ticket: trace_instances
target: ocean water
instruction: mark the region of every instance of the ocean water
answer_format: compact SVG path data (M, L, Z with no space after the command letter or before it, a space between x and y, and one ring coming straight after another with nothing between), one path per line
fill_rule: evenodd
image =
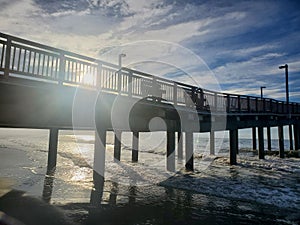
M185 172L184 163L176 159L176 173L170 173L165 170L166 157L165 152L166 138L163 132L140 134L139 163L131 163L131 133L122 134L122 143L121 162L113 160L113 134L108 132L105 168L105 182L95 176L93 170L94 132L82 132L60 131L59 142L57 168L54 175L48 176L46 172L48 147L48 130L0 129L0 210L10 216L25 224L208 224L247 224L251 223L266 224L298 224L300 217L299 211L300 205L300 160L291 158L281 159L275 156L266 156L266 160L258 160L257 152L252 151L252 139L239 139L239 145L238 166L230 166L228 162L229 150L229 144L227 136L216 138L216 156L209 156L209 140L206 135L198 134L194 135L195 165L195 172ZM272 144L274 150L278 149L278 141L273 139ZM285 141L285 148L288 149L289 142Z

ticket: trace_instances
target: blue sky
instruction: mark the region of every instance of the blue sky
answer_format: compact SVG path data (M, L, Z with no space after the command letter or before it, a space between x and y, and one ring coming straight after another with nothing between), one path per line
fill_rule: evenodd
M205 88L240 94L260 95L260 86L267 86L264 92L266 97L284 100L285 94L284 71L278 69L278 65L289 64L290 86L290 101L300 101L300 1L216 1L124 0L59 0L53 1L41 0L0 0L0 31L90 56L100 58L117 63L117 56L120 51L126 52L127 56L123 60L124 65L156 74L175 80L194 83ZM181 71L185 72L184 76Z

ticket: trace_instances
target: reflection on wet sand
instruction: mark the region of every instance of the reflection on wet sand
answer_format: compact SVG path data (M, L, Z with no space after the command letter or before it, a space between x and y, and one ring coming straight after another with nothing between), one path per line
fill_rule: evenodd
M80 224L88 224L92 225L101 224L111 225L126 224L181 224L225 224L255 222L262 224L269 223L274 218L265 217L266 206L244 202L238 202L231 200L204 195L197 194L189 191L185 191L172 188L158 186L154 187L140 187L132 186L126 187L115 182L104 181L103 177L94 172L93 177L94 186L91 191L90 200L90 204L82 203L72 203L61 206L65 210L69 208L73 210L75 207L79 211L87 211L86 215L82 216ZM55 175L45 177L43 193L43 200L49 203L53 192L53 182ZM104 194L109 193L109 197L104 200ZM122 197L122 201L118 201L118 197ZM49 204L48 207L53 207ZM66 223L59 224L67 224L67 219Z
M238 201L235 199L215 197L211 195L205 195L169 187L163 183L159 185L139 186L129 186L119 183L103 180L105 179L94 171L93 176L93 188L85 190L91 194L84 198L83 202L71 199L66 203L59 203L61 199L72 198L72 194L76 194L74 188L65 186L70 193L68 196L62 195L58 187L62 184L67 185L60 180L57 173L48 174L44 177L43 188L41 191L41 199L29 196L25 191L12 190L0 197L0 209L9 216L18 220L27 225L43 224L56 225L78 224L95 225L103 224L108 225L131 224L149 224L155 225L159 224L170 225L178 224L182 225L187 224L191 225L206 224L239 224L244 223L273 224L277 222L281 224L285 224L280 215L281 210L270 205L262 205L254 202ZM230 170L230 178L235 180L238 172L234 168ZM83 189L79 189L80 193Z

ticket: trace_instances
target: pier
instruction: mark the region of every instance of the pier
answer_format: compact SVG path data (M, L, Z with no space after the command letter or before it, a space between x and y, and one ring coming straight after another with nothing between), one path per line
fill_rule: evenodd
M239 129L252 128L253 149L258 149L259 159L264 159L265 152L264 139L264 129L267 129L267 149L271 151L271 127L278 127L279 146L280 158L284 157L284 141L283 126L289 126L289 133L290 149L299 149L300 139L300 104L253 96L221 93L186 84L165 79L154 75L123 67L85 56L9 35L0 32L0 127L49 129L48 174L56 168L56 162L59 130L69 129L84 130L95 130L94 170L100 172L100 176L104 177L106 138L106 131L115 131L114 160L120 160L122 156L121 147L122 132L133 132L132 145L132 162L138 162L139 156L139 132L166 131L166 170L171 171L176 171L175 149L177 149L177 156L180 161L184 160L186 170L194 170L193 155L194 150L193 141L193 133L210 132L210 153L214 154L215 132L229 130L230 146L230 165L237 163ZM165 125L154 121L158 119L164 120Z

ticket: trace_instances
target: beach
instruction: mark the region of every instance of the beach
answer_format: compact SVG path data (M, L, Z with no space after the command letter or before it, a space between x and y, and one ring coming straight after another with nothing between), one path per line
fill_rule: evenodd
M177 167L176 173L169 173L165 171L164 139L160 139L156 135L142 137L141 149L138 163L131 163L130 136L124 135L121 161L116 163L113 159L113 134L108 135L106 155L105 182L93 180L93 132L81 133L74 135L72 131L64 131L60 133L57 166L55 173L47 176L48 130L0 129L0 211L24 224L207 224L298 224L300 220L300 162L299 158L290 158L280 159L277 155L267 156L265 160L259 160L256 152L251 149L251 140L241 139L240 144L240 152L238 156L238 164L234 166L229 165L228 139L224 138L220 141L220 148L215 156L210 156L205 137L195 142L195 172L186 172L183 167L184 162L176 161ZM159 139L153 143L153 138Z

